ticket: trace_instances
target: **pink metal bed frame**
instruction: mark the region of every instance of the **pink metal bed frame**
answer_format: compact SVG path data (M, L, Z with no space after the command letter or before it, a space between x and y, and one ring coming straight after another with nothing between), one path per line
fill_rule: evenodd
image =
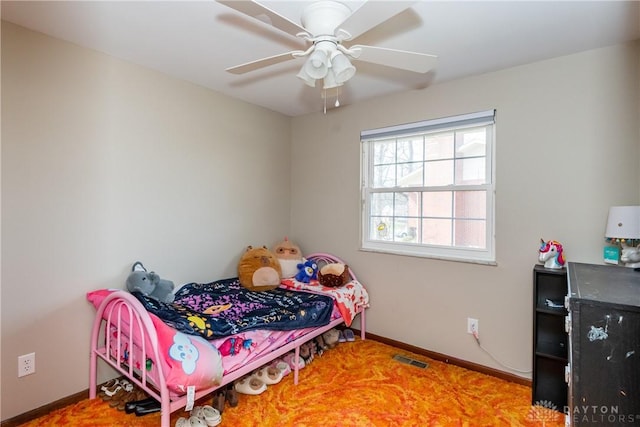
M90 374L90 400L97 397L97 360L102 360L161 403L161 427L169 427L171 413L186 406L188 396L172 397L166 383L162 363L155 363L158 378L151 378L144 369L134 369L133 363L126 364L122 352L123 347L133 349L135 344L140 350L140 361L150 359L157 361L162 360L159 353L157 333L148 312L134 296L127 292L114 292L106 297L99 306L94 321L91 337ZM194 397L196 401L292 350L295 350L295 361L299 356L300 346L306 342L343 323L341 316L322 327L313 330L225 375L219 385L210 388L197 391ZM324 263L345 263L338 258L328 253L316 253L306 256L320 265ZM365 340L365 308L359 310L360 320L360 338ZM297 365L294 370L294 384L298 383L299 370ZM111 340L104 337L115 336L116 345L112 349ZM148 337L140 342L134 341L134 331L138 337ZM357 280L355 275L349 268L352 279ZM152 348L147 348L146 342L152 343Z

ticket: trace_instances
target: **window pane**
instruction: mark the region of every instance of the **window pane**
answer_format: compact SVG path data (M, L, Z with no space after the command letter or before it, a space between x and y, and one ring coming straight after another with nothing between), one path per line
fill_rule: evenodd
M423 192L423 216L428 217L437 217L452 218L452 192L446 191L440 192Z
M445 160L441 161L427 162L425 165L426 169L425 174L425 186L444 186L453 184L453 160Z
M422 162L418 163L404 163L398 165L398 187L410 187L423 186L423 163Z
M486 128L473 128L457 131L456 134L456 157L473 157L486 156Z
M384 165L382 166L374 166L374 170L373 185L374 188L386 188L395 186L395 177L396 165Z
M417 227L415 226L417 219L400 218L396 218L394 225L394 240L402 242L415 242L417 237Z
M395 194L395 205L394 214L395 216L416 217L419 215L419 201L420 193L416 192L399 192Z
M426 244L448 246L452 245L452 235L451 231L452 223L451 219L422 219L422 243Z
M454 220L455 234L455 246L461 247L476 248L484 249L486 246L486 221L482 220Z
M461 185L473 185L484 184L486 181L485 157L480 158L471 158L456 160L456 184Z
M376 141L374 144L374 165L386 164L390 164L395 163L395 140L391 140L387 141Z
M486 191L455 191L455 211L454 216L457 218L463 218L486 219Z
M407 235L404 239L405 242L419 243L418 238L419 229L421 220L418 218L407 218Z
M389 216L393 214L393 193L372 193L371 196L371 200L370 207L372 216Z
M370 234L369 238L372 240L377 240L388 241L392 239L391 230L392 222L392 218L388 217L376 217L372 216L370 220Z
M398 139L397 144L397 163L423 161L423 136L414 136L408 138Z
M425 136L425 160L449 159L454 157L454 132L447 132L445 133L433 134Z

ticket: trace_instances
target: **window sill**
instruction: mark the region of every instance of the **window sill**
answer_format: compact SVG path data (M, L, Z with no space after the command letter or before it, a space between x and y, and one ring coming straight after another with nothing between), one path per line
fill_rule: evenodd
M358 251L364 252L368 252L391 255L402 256L431 259L437 260L475 264L491 266L498 266L497 261L493 260L487 260L466 258L452 257L441 255L421 254L399 250L387 250L368 248L364 248L360 247Z

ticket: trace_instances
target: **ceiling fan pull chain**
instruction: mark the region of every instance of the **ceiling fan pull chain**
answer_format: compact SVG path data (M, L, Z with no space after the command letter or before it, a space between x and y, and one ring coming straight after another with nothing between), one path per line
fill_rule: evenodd
M326 116L326 111L327 111L326 107L326 103L327 97L326 90L324 90L323 103L324 101L324 107L323 111Z

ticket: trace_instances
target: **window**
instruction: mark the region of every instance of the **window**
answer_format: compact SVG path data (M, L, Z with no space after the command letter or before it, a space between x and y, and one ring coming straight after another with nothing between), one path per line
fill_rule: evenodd
M484 263L494 263L494 136L495 110L481 112L360 132L363 151L362 164L362 249L391 253Z

